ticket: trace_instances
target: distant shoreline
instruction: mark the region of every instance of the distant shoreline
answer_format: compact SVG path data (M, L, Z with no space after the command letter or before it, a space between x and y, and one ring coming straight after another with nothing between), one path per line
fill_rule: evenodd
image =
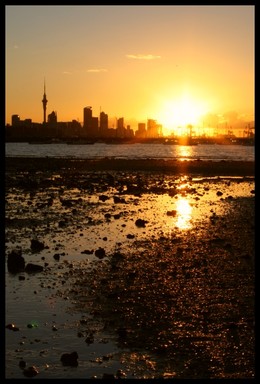
M40 144L57 144L80 145L87 145L99 143L110 144L153 144L176 145L208 145L212 144L225 145L236 145L255 146L255 137L200 137L195 138L187 137L179 137L173 138L165 136L166 137L152 138L122 138L118 137L108 138L79 138L81 137L76 138L66 137L67 138L44 137L37 137L25 138L17 136L10 137L6 137L5 140L6 143L17 143Z
M99 171L138 171L170 173L175 174L217 176L255 176L255 161L219 161L197 160L189 161L153 159L122 159L104 158L100 159L60 158L46 157L48 158L24 157L5 157L5 168L6 172L14 172L18 171L23 172L46 171L66 171L70 172Z

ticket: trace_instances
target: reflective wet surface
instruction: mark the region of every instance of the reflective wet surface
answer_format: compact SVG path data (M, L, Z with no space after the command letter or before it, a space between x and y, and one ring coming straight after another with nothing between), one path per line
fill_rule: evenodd
M254 178L216 177L210 178L127 172L87 172L81 175L38 172L34 175L27 173L7 175L6 200L6 258L13 249L20 249L26 262L44 266L43 273L10 273L6 266L6 324L15 324L17 331L6 328L6 378L25 378L19 362L24 360L27 366L36 366L40 373L33 378L101 378L104 373L123 378L208 378L220 378L227 377L246 378L254 376L253 361L253 268ZM77 351L79 358L78 367L66 367L61 364L61 353ZM30 245L33 238L45 244L42 250L35 252ZM240 289L244 289L245 303L238 294ZM219 279L221 272L225 278Z

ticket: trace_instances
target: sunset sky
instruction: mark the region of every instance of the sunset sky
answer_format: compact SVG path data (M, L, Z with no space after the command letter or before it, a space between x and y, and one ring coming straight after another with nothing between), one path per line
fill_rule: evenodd
M255 45L255 23L254 6L250 5L210 6L177 6L173 5L165 6L113 6L109 5L85 6L22 6L6 6L6 123L11 123L12 114L18 114L22 120L30 118L35 122L43 122L42 98L45 78L47 99L47 114L56 111L59 121L83 120L83 107L92 106L93 115L98 117L101 110L108 114L110 121L122 117L135 131L138 122L146 122L148 118L157 120L167 131L186 124L201 124L206 121L205 114L222 122L227 118L244 121L254 121Z

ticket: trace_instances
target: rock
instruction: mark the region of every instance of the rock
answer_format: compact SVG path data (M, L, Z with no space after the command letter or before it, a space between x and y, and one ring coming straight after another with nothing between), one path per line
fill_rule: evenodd
M66 221L64 220L60 220L58 225L59 225L60 228L62 228L66 226Z
M172 217L176 216L177 212L176 210L170 210L172 211L167 211L166 215L167 213L167 216L174 216Z
M43 266L37 265L38 264L28 263L25 268L25 272L30 273L42 272L43 270Z
M106 255L105 250L103 248L99 247L95 252L95 256L96 256L101 259L105 257Z
M19 328L17 327L13 324L7 324L6 327L7 329L15 331L19 331Z
M25 369L24 370L23 372L26 377L32 377L36 376L39 372L35 366L31 366Z
M90 334L86 337L85 342L88 344L93 344L94 342L94 336L92 333Z
M56 254L58 253L54 254L53 258L57 261L61 260L60 259L60 254Z
M109 199L110 198L106 195L100 195L99 198L99 200L103 201L103 202Z
M27 328L32 329L33 328L37 328L38 326L39 325L35 322L32 322L27 324Z
M66 199L68 200L64 199L60 199L62 206L67 207L68 207L68 208L73 206L73 204L72 200Z
M78 366L78 360L77 362L78 357L78 353L74 351L75 352L70 353L66 353L62 354L61 359L60 359L63 365L66 366Z
M14 250L8 255L8 259L7 263L8 271L12 273L17 273L23 271L24 271L25 265L25 261L22 255L22 251L20 249L18 250Z
M122 203L126 203L125 199L123 198L117 197L119 196L114 196L113 199L115 204Z
M145 227L145 226L147 222L147 221L142 219L138 219L135 221L135 225L138 227Z
M93 249L91 250L85 250L80 253L82 254L91 254L95 251Z
M26 362L23 360L22 359L19 363L19 367L23 369L26 367Z
M118 369L116 373L116 377L119 379L122 378L126 378L126 374L123 370L119 369Z
M31 250L34 252L38 252L44 249L44 243L43 243L36 239L32 239L31 242Z

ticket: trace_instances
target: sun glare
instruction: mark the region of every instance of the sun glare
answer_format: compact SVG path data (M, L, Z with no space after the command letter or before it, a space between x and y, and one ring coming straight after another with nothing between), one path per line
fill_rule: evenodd
M184 198L180 198L180 199L176 201L176 205L177 217L176 226L180 229L189 229L191 226L191 220L192 208L188 200Z
M199 125L201 117L208 112L207 103L187 95L184 95L182 98L174 100L168 100L163 103L161 108L159 112L159 119L165 130L170 131L174 130L174 134L183 134L183 132L178 132L178 128L186 128L188 124L194 126Z

